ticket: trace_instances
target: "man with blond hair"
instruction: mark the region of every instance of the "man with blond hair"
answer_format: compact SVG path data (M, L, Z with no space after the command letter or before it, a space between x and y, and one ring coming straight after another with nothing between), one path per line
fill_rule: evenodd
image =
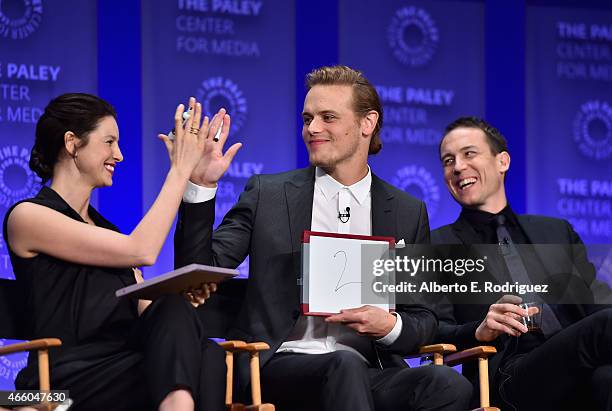
M195 204L183 204L175 238L177 266L195 262L234 268L250 255L250 271L246 298L229 337L248 341L263 340L271 346L271 351L262 354L262 378L264 399L277 405L278 409L361 410L464 410L471 393L469 383L453 370L444 366L408 368L401 356L416 351L419 346L431 342L437 328L437 319L431 310L423 306L400 306L395 314L369 305L346 310L326 318L301 316L298 281L300 273L301 237L304 230L394 237L407 243L428 243L429 227L426 209L422 202L393 187L374 175L368 165L368 156L381 150L382 107L375 89L361 73L346 66L316 68L307 77L308 92L304 102L302 135L309 154L310 167L273 175L256 175L249 180L237 203L226 215L220 226L213 233L214 209L214 190L203 188L215 186L224 169L216 166L223 158L220 146L216 155L202 158L203 170L222 170L217 172L195 173L190 180L195 184L185 198L200 198L202 202ZM339 218L347 203L351 218Z

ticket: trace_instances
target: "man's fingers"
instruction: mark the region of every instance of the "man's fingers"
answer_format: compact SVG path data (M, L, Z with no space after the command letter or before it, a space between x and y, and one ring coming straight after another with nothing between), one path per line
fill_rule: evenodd
M521 322L507 315L495 313L488 318L493 319L493 323L497 323L502 325L524 333L528 332L527 327Z
M235 143L228 149L224 155L224 156L230 164L233 160L238 151L242 146L242 143Z
M509 335L511 336L518 337L522 334L517 330L502 324L498 323L497 322L495 329L495 330Z
M498 313L512 312L520 316L525 316L526 311L522 308L517 305L513 304L495 304L491 306L491 310Z
M216 136L217 132L221 126L221 123L225 117L226 111L224 108L221 108L215 115L211 121L207 138L213 139Z
M510 316L512 318L516 320L519 320L523 317L520 315L516 314L512 312L505 312L504 315Z
M221 128L221 132L219 135L218 142L222 145L224 145L228 137L231 121L230 115L226 113L223 117L222 127Z
M343 313L334 315L326 318L327 323L328 322L336 322L345 324L350 323L361 322L362 320L360 313L344 312Z
M484 322L484 326L486 331L487 329L490 334L492 332L496 334L503 333L513 336L518 337L521 333L515 330L510 327L498 322L491 318L487 318ZM498 337L496 335L494 338Z
M202 122L198 136L201 139L206 139L206 137L208 133L208 131L210 120L208 116L204 116L204 120Z
M344 313L353 313L366 311L370 309L370 306L363 306L359 307L346 309L343 309L339 312Z
M507 303L517 305L522 303L522 298L514 295L504 295L495 303L498 304L502 304Z

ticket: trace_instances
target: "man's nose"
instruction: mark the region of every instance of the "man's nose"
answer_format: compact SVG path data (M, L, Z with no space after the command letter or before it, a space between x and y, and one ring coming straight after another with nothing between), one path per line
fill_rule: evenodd
M453 170L455 174L458 174L466 168L466 163L460 159L458 158L456 158L454 164Z
M308 125L307 129L310 135L315 134L316 134L322 131L322 128L321 123L317 118L313 118L309 124Z

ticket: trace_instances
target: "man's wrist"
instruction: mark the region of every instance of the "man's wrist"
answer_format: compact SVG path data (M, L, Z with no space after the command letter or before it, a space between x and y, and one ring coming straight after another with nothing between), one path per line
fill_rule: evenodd
M200 203L211 200L215 197L217 188L216 186L212 188L211 187L201 186L191 181L188 181L183 196L183 201L187 203Z
M389 346L393 344L399 337L401 333L402 329L402 319L400 315L394 312L395 313L391 313L395 318L395 323L393 327L389 333L383 337L375 341L380 344L385 346Z

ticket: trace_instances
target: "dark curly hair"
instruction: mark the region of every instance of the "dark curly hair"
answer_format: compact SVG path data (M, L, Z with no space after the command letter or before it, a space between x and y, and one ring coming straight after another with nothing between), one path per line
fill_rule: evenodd
M116 118L116 111L108 102L94 95L83 93L66 93L51 100L36 125L35 142L30 154L29 166L45 183L53 177L53 170L59 158L60 153L64 145L64 136L66 132L71 131L81 140L81 147L87 144L89 133L95 129L102 118L109 116Z

